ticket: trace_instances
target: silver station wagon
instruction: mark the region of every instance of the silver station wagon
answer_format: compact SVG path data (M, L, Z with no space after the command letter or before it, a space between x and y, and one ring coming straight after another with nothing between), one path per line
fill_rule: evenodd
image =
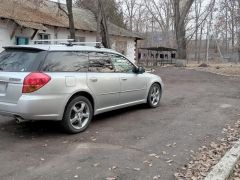
M62 125L67 132L72 133L78 133L84 131L89 125L93 116L105 112L134 105L145 103L154 108L159 106L163 88L161 77L145 72L144 68L135 65L121 54L113 50L89 46L66 44L61 45L37 45L15 46L4 47L5 50L0 54L0 114L14 117L19 122L34 120L50 120L61 121Z

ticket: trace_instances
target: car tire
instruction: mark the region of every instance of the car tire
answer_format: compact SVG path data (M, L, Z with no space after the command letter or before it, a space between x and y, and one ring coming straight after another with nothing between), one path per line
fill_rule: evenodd
M148 95L147 102L148 106L152 108L155 108L160 106L161 94L162 94L161 90L161 86L158 83L154 83L150 88Z
M91 103L87 98L82 96L78 96L78 97L73 98L68 104L65 110L64 115L62 121L62 125L65 131L69 133L74 134L82 132L87 129L92 119L93 115L93 108Z

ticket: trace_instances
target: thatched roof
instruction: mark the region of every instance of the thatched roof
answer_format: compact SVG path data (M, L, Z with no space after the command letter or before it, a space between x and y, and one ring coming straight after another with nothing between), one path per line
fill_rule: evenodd
M67 16L59 9L57 3L46 1L42 4L36 4L36 1L32 0L0 0L0 18L10 19L14 21L21 26L30 28L34 29L45 30L48 28L45 26L51 26L68 28L69 25ZM92 12L88 10L80 8L73 8L75 25L75 28L79 30L83 30L87 31L96 32L97 26L96 18ZM135 33L129 31L123 28L117 26L109 22L108 21L109 29L109 34L111 35L129 37L142 39L140 38L142 37ZM61 6L65 7L64 5Z

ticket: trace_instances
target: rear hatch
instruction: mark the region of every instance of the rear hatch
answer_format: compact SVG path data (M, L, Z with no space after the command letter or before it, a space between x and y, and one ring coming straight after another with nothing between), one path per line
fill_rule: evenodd
M41 63L44 58L44 51L38 49L20 48L9 48L11 47L4 49L6 50L1 53L0 54L0 102L15 103L17 103L22 94L22 88L24 79L30 72L37 71Z

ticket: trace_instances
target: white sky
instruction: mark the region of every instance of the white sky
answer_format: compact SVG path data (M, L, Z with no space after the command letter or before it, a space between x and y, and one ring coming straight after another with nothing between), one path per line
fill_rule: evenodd
M50 1L64 3L62 4L66 4L66 0L50 0Z

